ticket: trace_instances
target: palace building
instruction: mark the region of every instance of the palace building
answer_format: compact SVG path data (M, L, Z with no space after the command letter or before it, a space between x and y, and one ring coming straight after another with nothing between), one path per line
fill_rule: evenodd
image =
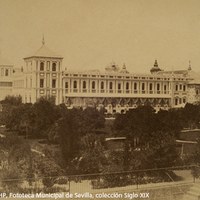
M76 71L64 70L62 66L63 57L50 50L46 45L44 39L42 41L42 46L33 54L24 58L25 64L23 68L13 71L13 65L7 65L6 63L0 62L0 68L2 77L0 83L1 90L6 87L5 92L1 94L1 99L9 94L17 95L21 95L24 103L35 103L39 98L44 96L47 97L53 96L57 105L63 103L69 108L94 106L98 108L105 108L107 113L122 113L141 105L152 105L156 110L163 109L167 109L175 107L183 107L187 102L192 103L200 102L200 74L193 72L190 65L187 70L165 71L160 69L157 60L150 69L150 73L143 74L133 73L129 72L125 64L121 68L114 63L106 67L105 66L105 71L101 72L97 70L85 71Z
M0 54L0 100L2 100L8 95L12 94L13 78L13 64L12 64Z

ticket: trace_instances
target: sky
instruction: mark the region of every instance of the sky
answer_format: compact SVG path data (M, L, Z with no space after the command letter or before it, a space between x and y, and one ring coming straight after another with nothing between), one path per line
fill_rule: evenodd
M24 63L23 58L37 51L42 46L42 36L44 35L46 44L50 49L64 57L63 63L63 67L72 70L92 70L97 69L102 70L112 62L115 62L120 68L124 62L130 72L144 73L149 72L156 58L160 67L165 70L188 69L188 65L190 59L193 71L200 71L200 0L0 0L0 51L2 56L6 58L17 67L21 67Z

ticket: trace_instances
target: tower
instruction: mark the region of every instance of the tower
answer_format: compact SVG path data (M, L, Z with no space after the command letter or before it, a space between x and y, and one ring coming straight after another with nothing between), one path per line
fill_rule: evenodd
M44 97L54 97L55 99L55 103L58 104L62 103L62 61L63 57L55 53L48 48L45 43L44 36L42 40L42 45L35 53L30 56L24 58L25 63L24 74L24 86L25 88L23 97L23 101L26 103L34 103L38 100L37 99L43 96Z
M150 72L153 74L158 72L162 70L159 68L157 60L156 59L154 65L151 69Z

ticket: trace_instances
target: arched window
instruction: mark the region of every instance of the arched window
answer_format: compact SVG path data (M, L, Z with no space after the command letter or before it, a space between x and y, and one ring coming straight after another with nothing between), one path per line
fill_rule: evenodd
M101 82L101 88L103 91L104 87L104 82Z
M109 84L109 89L111 89L112 91L113 87L113 83L111 81Z
M86 81L83 81L83 89L86 89Z
M178 105L178 98L176 98L175 101L175 105Z
M73 88L76 89L77 89L77 81L74 81L73 84Z
M146 90L145 89L145 85L146 84L142 83L142 91Z
M5 72L5 76L8 76L8 69L6 69Z
M56 71L56 63L53 63L52 66L52 71Z
M118 83L118 90L121 90L121 83Z
M134 90L137 90L137 83L134 83Z
M158 82L157 87L157 91L161 90L160 89L160 84Z
M126 90L129 90L129 83L127 81L126 86Z
M40 71L44 71L44 62L41 62L40 65Z
M92 89L95 89L95 81L92 81Z
M152 83L150 83L149 86L149 90L152 91L153 87Z
M56 88L56 79L53 79L52 82L52 88Z

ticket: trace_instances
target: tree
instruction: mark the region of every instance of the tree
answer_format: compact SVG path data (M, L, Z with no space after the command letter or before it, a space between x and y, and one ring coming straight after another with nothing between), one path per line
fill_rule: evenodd
M178 136L179 131L181 126L179 124L176 120L176 113L171 111L161 111L157 114L150 106L144 106L130 111L123 115L118 115L114 123L114 127L117 132L121 136L125 136L130 143L129 149L125 151L127 151L128 159L129 161L124 163L130 167L130 164L132 159L139 164L135 167L146 168L153 167L170 166L174 165L176 160L178 159L178 155L175 149L175 140ZM135 151L138 151L139 157L135 156ZM135 159L139 159L138 161ZM125 156L124 161L126 156Z
M5 192L18 192L21 184L22 182L22 180L19 172L17 168L18 167L12 166L11 165L8 169L4 169L2 172L0 178L1 176L1 184L5 190Z
M81 138L81 147L80 158L77 162L76 167L77 165L77 173L89 174L94 173L98 173L102 172L104 168L107 163L107 159L104 152L105 150L102 144L101 138L93 134L88 134Z
M22 97L20 96L13 96L7 95L9 96L6 96L4 100L1 101L1 104L6 105L18 106L18 105L22 104Z

